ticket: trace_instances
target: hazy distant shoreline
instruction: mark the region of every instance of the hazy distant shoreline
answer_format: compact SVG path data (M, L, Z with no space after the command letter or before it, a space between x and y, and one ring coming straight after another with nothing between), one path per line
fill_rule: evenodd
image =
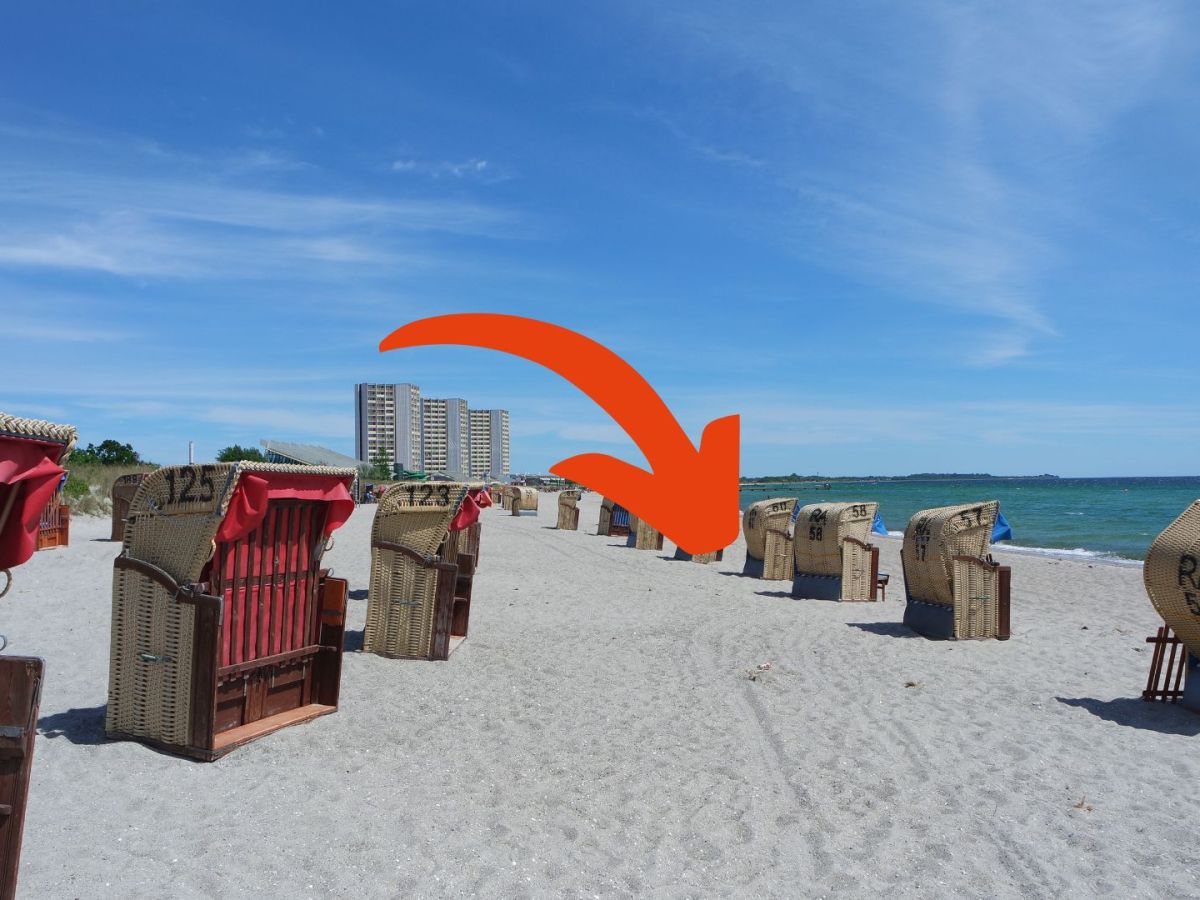
M770 476L760 480L752 478L744 478L739 481L739 486L758 488L776 485L796 486L810 485L888 482L990 481L1035 480L1045 481L1058 480L1060 476L1047 474L1035 475L998 476L987 474L978 474L962 475L947 474L941 475L867 476L807 477L799 479L790 479L786 477Z

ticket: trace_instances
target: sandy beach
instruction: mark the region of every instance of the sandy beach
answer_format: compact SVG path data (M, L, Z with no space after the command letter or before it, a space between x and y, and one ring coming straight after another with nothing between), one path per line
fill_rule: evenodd
M537 518L486 510L469 639L447 662L399 661L361 654L373 506L359 507L325 559L352 587L340 711L257 741L212 764L198 763L103 737L113 556L106 520L78 518L69 548L42 552L18 570L0 611L11 654L43 655L47 669L21 865L20 894L25 897L876 897L1196 897L1200 892L1194 785L1200 781L1200 715L1140 701L1150 652L1143 639L1162 623L1144 595L1140 569L995 551L1013 570L1012 641L930 642L904 628L898 539L878 538L891 584L883 604L791 600L787 584L742 578L742 541L710 567L666 560L673 552L638 552L595 534L600 499L584 497L579 532L556 532L554 496L543 494Z

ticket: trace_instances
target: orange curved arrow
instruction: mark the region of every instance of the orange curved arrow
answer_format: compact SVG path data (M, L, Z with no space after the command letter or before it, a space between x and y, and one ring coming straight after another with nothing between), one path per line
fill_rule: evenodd
M726 547L736 539L739 528L739 418L736 414L712 421L705 427L698 452L658 394L633 367L606 347L574 331L542 321L517 316L479 313L446 315L417 320L394 331L380 343L380 351L435 344L451 344L487 348L519 356L554 371L592 398L626 431L644 453L652 473L608 455L591 453L571 457L552 466L550 472L604 494L656 528L687 552L699 555Z

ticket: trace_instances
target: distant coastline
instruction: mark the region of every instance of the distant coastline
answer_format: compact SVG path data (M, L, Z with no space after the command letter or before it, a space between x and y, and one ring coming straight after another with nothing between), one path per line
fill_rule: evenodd
M1060 476L1050 474L1032 475L998 476L986 473L917 473L900 476L803 476L795 474L784 476L776 476L742 477L738 484L743 487L760 487L770 485L820 485L836 483L896 482L983 481L1041 480L1057 480Z

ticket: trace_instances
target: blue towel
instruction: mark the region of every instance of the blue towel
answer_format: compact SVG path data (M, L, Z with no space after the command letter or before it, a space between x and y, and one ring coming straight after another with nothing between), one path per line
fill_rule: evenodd
M996 542L1004 540L1009 540L1013 538L1011 527L1002 512L998 512L991 537L992 542Z
M871 528L872 533L878 534L887 536L888 532L881 515L877 510Z

